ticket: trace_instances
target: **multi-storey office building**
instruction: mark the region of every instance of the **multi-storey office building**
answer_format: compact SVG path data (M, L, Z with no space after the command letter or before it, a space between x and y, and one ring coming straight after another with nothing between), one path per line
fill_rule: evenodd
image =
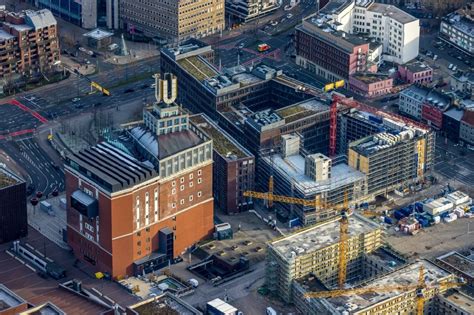
M15 74L20 75L28 75L41 72L47 72L59 60L60 56L59 41L57 31L57 23L54 17L50 11L45 9L37 11L24 11L19 13L15 13L4 11L0 11L0 21L1 25L0 34L0 78L10 77Z
M470 56L474 56L474 6L471 2L464 7L454 12L449 14L442 19L440 26L440 38Z
M255 157L246 149L213 121L204 114L191 116L191 121L195 126L213 140L214 157L213 174L214 199L217 206L223 211L229 214L233 214L254 208L251 198L242 196L246 190L254 190L255 176Z
M419 20L392 5L377 3L371 0L331 1L319 12L304 19L302 24L296 28L296 41L297 63L330 81L345 79L357 72L377 72L377 66L382 60L402 64L414 59L418 55L419 43Z
M348 157L348 164L355 169L364 173L367 177L367 181L368 193L373 196L391 191L399 186L421 178L432 168L434 161L435 136L434 132L413 127L407 127L399 123L392 122L392 126L391 130L373 135L353 142L349 144ZM390 121L385 118L384 121Z
M226 8L226 14L230 15L238 19L243 22L247 22L259 17L270 13L276 10L281 6L281 2L277 0L228 0L225 2Z
M62 19L87 29L91 29L99 27L106 27L110 29L118 29L119 25L119 0L84 0L80 1L70 0L63 0L59 1L49 0L34 0L33 2L36 7L48 9L56 16Z
M225 24L224 8L225 4L225 0L189 0L170 2L166 0L147 1L143 0L136 1L132 0L122 0L120 6L120 24L122 28L132 33L140 32L149 37L159 37L168 40L168 43L177 43L190 38L200 38L220 32L224 30Z
M26 236L28 231L27 220L26 191L26 185L25 181L6 169L0 167L0 244L13 241Z
M337 284L339 253L339 218L335 218L318 224L312 227L269 243L266 262L266 285L272 293L277 295L289 304L292 300L294 295L292 283L296 280L311 274L318 278L320 282L329 287L333 287ZM349 251L347 252L348 270L347 268L348 279L359 276L360 269L359 264L365 255L373 252L382 246L382 233L380 228L376 223L353 214L349 219L349 234L347 242Z
M171 78L171 97L165 95L167 88L163 81L158 81L157 103L144 110L144 125L135 127L108 144L104 142L68 157L66 167L66 179L68 242L77 258L87 263L97 270L108 272L114 277L150 272L163 266L212 232L213 228L212 167L212 141L190 124L188 116L181 113L179 107L174 101L176 97L176 81Z

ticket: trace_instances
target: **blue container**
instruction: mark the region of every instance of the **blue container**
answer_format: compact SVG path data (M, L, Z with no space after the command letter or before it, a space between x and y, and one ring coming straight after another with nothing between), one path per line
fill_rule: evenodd
M418 202L416 203L415 204L415 210L418 212L423 212L423 203L419 202Z
M399 210L406 216L408 216L413 213L413 209L408 208L410 207L406 207Z
M384 223L389 224L393 224L393 222L391 218L386 216L384 218Z
M449 212L447 211L440 214L441 219L442 218L446 218L445 217L449 216Z
M296 218L289 220L289 228L292 228L297 226L301 226L301 222L299 218Z
M360 207L364 209L368 209L369 205L368 203L362 203L361 202Z
M394 217L398 220L402 219L403 218L407 216L402 212L400 210L396 210L394 213Z

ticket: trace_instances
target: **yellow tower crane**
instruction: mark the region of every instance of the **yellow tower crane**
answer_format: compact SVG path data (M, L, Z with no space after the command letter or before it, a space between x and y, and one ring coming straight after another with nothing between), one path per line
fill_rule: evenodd
M454 282L442 282L432 286L428 286L425 281L424 270L423 266L420 266L419 272L418 283L411 285L389 285L366 287L347 289L342 289L340 288L335 290L318 292L309 292L304 294L305 298L332 298L341 296L345 296L357 294L374 293L388 293L397 291L406 292L416 290L416 305L417 315L424 315L424 307L425 301L424 290L429 289L439 289L445 290L458 287L465 284L465 282L462 278L458 278L458 281Z

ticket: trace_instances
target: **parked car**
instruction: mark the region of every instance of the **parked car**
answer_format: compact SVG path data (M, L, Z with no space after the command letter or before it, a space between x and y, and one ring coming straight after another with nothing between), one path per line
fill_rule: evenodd
M455 64L452 69L452 71L456 71L457 70L457 66Z
M78 97L74 98L72 100L73 103L79 102L77 101L80 101L80 98Z
M452 69L454 65L451 63L450 65L449 63L448 69Z
M293 16L293 14L291 13L289 13L286 15L287 19L291 19Z

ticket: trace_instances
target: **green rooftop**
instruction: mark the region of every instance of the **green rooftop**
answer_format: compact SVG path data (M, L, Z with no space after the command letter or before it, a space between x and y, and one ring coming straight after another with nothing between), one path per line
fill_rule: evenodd
M192 57L185 58L178 61L179 65L182 67L199 81L203 81L209 78L213 77L218 74L217 72L197 56L190 56Z
M203 117L200 115L196 115L190 117L191 122L195 124L213 140L213 147L220 155L225 156L229 153L234 154L238 158L242 158L248 156L230 140L219 130L217 129Z

